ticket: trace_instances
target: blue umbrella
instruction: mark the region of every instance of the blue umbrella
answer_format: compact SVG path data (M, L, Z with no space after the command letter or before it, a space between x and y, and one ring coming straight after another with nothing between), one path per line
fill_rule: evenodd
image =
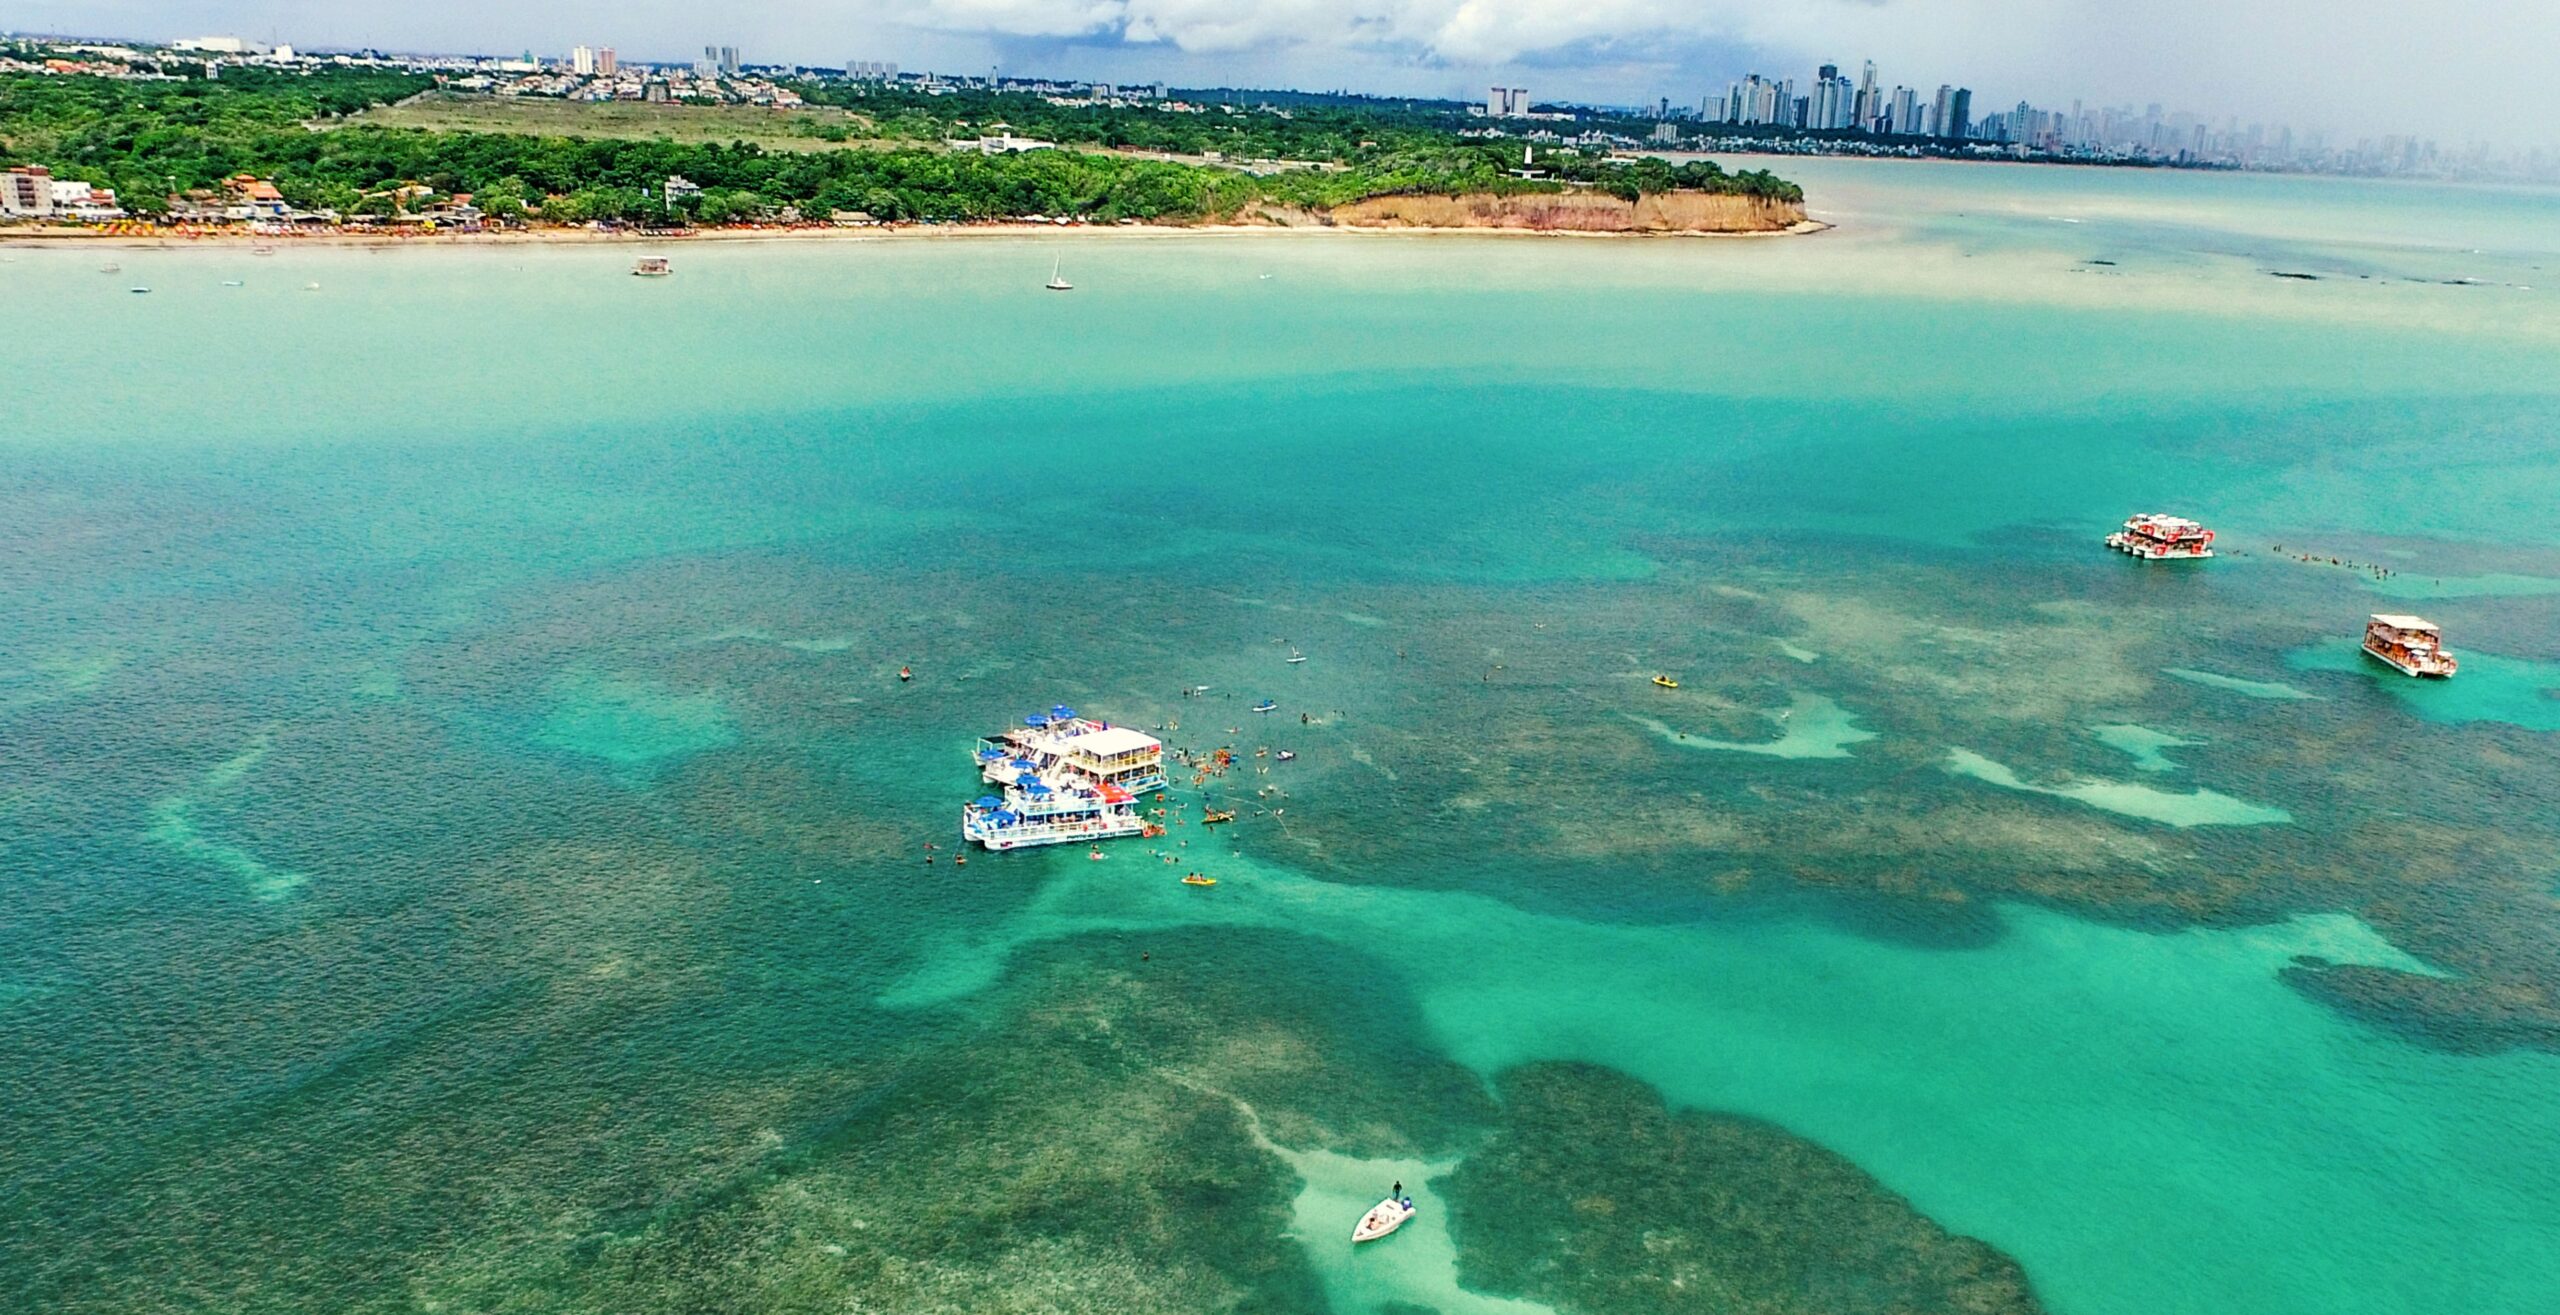
M982 796L975 801L974 807L985 809L992 809L1000 807L1002 801L994 796Z
M1075 710L1062 704L1051 708L1049 714L1054 721L1069 721L1075 717Z
M981 761L991 761L1003 757L1004 751L992 748L983 748L977 752L977 758Z
M1026 772L1018 776L1016 784L1023 787L1036 787L1042 785L1035 773Z
M1020 820L1019 814L1009 810L999 809L991 815L991 821L1000 826L1011 826Z
M1027 792L1036 797L1044 797L1053 793L1052 788L1046 785L1034 782L1026 785Z
M1024 718L1024 725L1034 728L1045 728L1051 723L1049 718L1039 714L1032 714Z

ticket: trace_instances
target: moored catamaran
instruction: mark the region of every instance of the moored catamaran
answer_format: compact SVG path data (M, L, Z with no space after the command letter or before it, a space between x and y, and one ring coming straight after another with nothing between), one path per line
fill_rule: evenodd
M1137 809L1141 794L1165 789L1161 742L1143 733L1076 716L1074 709L1062 706L1024 717L1022 727L982 739L974 754L984 782L1003 791L963 806L962 836L992 851L1147 834L1155 828Z
M2203 559L2215 556L2212 545L2216 532L2191 519L2158 513L2142 513L2128 518L2122 529L2104 539L2107 546L2145 560Z

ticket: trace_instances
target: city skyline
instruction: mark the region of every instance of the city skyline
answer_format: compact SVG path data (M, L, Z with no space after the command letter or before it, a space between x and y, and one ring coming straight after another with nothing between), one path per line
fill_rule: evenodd
M2235 14L2191 0L2163 0L2139 23L2083 0L1952 0L1932 23L1916 23L1911 0L1825 0L1777 15L1741 11L1721 0L1684 16L1653 0L1570 6L1536 0L1467 5L1385 0L1371 20L1328 25L1318 19L1352 13L1334 0L1309 0L1280 16L1239 8L1218 24L1210 7L1159 0L919 0L854 5L748 0L711 19L655 0L611 6L577 0L531 15L465 2L427 12L386 10L354 0L121 0L107 5L36 0L20 12L21 30L166 41L216 31L304 46L446 53L567 52L611 43L625 60L694 63L706 43L739 48L746 62L838 67L853 59L962 72L1480 100L1487 84L1533 87L1543 99L1597 106L1696 105L1752 71L1869 62L1910 69L1911 85L1972 87L1983 105L2172 105L2200 122L2262 125L2343 140L2394 135L2527 148L2560 145L2560 127L2541 115L2480 113L2493 99L2451 95L2426 69L2468 68L2481 85L2498 85L2490 72L2535 46L2560 49L2560 12L2456 0L2425 24L2389 18L2370 0L2311 7L2302 0L2270 0ZM2165 47L2154 38L2184 11L2199 17ZM2202 41L2215 27L2255 34L2256 42ZM2410 28L2405 43L2369 40L2392 22ZM1951 43L1929 34L1942 27L1980 37ZM2098 45L2125 53L2092 58Z

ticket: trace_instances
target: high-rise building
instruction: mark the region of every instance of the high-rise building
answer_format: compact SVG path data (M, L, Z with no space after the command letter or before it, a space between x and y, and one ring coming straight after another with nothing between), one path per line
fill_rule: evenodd
M1970 124L1970 89L1958 88L1954 92L1951 102L1951 119L1941 125L1941 136L1952 139L1961 139L1967 137Z
M46 217L54 214L52 177L47 166L29 165L10 169L0 176L0 214L31 217Z
M570 58L571 72L580 76L592 76L596 71L595 53L590 47L580 45L573 48Z
M597 71L601 76L611 77L616 75L619 69L615 49L607 45L597 52Z
M1890 135L1913 136L1921 135L1924 127L1923 108L1918 101L1916 89L1899 85L1894 91L1890 111Z
M1490 117L1526 117L1530 112L1529 92L1526 88L1496 86L1489 89L1486 114Z
M705 46L701 68L705 71L736 77L741 67L737 46Z

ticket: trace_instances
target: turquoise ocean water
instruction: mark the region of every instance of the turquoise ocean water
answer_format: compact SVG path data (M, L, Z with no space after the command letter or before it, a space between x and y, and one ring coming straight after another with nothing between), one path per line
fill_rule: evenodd
M0 496L0 1293L42 1310L1439 1309L1616 1308L1466 1282L1498 1228L1445 1188L1485 1135L1496 1077L1526 1063L1581 1060L1845 1158L1911 1211L2005 1253L2058 1313L2546 1311L2560 1286L2560 338L2560 196L2149 172L1786 161L1834 232L1789 240L1632 242L1316 235L691 244L664 282L625 277L634 249L1 251L15 397ZM1210 787L1248 814L1221 843L948 860L971 736L1062 699L1189 747L1292 748ZM2354 657L2363 615L2416 608L2445 624L2466 674L2422 688ZM2189 512L2223 529L2220 561L2145 568L2096 546L2126 513ZM1358 1257L1334 1238L1391 1177L1422 1186L1430 1226Z

